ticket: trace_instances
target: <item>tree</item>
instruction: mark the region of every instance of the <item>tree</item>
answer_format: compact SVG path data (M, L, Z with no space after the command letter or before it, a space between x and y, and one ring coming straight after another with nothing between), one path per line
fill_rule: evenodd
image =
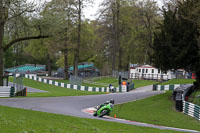
M200 60L199 49L198 44L199 44L198 40L199 36L198 24L193 22L189 20L187 16L190 14L188 11L192 11L195 7L193 2L196 0L185 0L187 1L179 2L176 8L169 6L168 7L167 9L163 9L163 15L164 17L163 24L160 25L160 32L155 33L155 37L153 45L153 60L154 65L162 70L166 71L170 69L176 70L177 69L183 68L188 71L192 71L196 73L197 80L198 84L200 80Z
M28 3L24 0L19 1L17 0L0 0L0 77L2 77L4 73L3 68L4 68L4 64L3 60L4 52L9 48L15 44L22 41L34 39L46 38L50 36L42 35L40 31L39 35L34 35L30 36L28 35L21 37L13 39L11 37L11 39L7 44L3 45L3 41L6 22L7 24L8 22L21 17L27 13L30 13L34 11L33 8L34 7L33 4ZM0 82L0 86L1 85L4 83ZM8 28L7 30L9 30ZM1 79L0 81L2 81Z
M140 23L144 26L143 30L144 31L140 33L142 36L143 42L147 44L147 45L144 46L144 50L145 56L144 63L146 64L148 60L147 59L147 53L148 55L152 52L150 48L152 47L153 37L153 32L155 31L157 24L160 20L160 17L158 13L159 9L156 3L156 1L152 0L146 0L142 2L141 3L140 1L138 5L135 6L138 6L137 11L138 9L138 13L137 16L139 20Z
M78 67L80 55L80 51L81 39L81 34L82 26L81 28L82 18L82 11L84 7L88 4L92 2L91 0L75 0L74 5L77 12L77 37L78 35L77 42L77 47L75 48L74 61L74 76L78 76Z
M74 1L72 0L52 0L51 2L47 3L44 10L41 14L46 21L47 19L48 25L48 32L52 32L53 34L52 38L49 40L50 46L49 48L56 45L57 46L53 48L58 52L62 52L63 54L64 60L61 60L65 62L64 63L65 79L68 79L68 57L69 51L74 43L72 40L75 28L75 24L76 18L75 16L76 12L74 8Z
M146 52L152 44L153 36L153 32L157 24L156 22L160 17L158 13L158 7L155 1L151 0L139 1L119 0L105 0L102 4L101 14L99 22L101 23L103 31L105 35L102 43L105 43L106 50L109 55L109 61L112 65L112 70L118 69L119 71L124 70L128 70L130 62L135 63L140 63L140 64L144 63L145 59L145 55L148 56ZM148 62L148 57L146 59Z

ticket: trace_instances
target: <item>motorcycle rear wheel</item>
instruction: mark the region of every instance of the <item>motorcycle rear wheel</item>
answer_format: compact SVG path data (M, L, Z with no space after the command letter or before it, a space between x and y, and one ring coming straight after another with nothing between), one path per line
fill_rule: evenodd
M108 114L109 112L109 111L105 109L103 110L102 110L99 116L100 117L102 117Z

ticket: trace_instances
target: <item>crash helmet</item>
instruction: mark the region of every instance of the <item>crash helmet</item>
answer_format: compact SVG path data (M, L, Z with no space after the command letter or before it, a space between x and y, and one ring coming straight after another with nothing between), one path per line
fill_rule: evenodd
M114 100L112 99L111 98L110 103L114 104Z
M111 101L107 101L103 104L109 104L110 102Z

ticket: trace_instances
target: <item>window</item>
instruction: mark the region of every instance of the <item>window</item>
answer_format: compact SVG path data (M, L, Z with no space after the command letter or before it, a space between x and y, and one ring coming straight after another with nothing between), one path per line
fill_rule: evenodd
M146 69L146 73L148 73L148 69Z
M158 73L160 73L160 69L158 69Z
M146 69L142 69L142 73L144 73L144 70Z
M154 73L154 69L152 69L152 73Z
M139 69L139 74L141 71L141 69Z

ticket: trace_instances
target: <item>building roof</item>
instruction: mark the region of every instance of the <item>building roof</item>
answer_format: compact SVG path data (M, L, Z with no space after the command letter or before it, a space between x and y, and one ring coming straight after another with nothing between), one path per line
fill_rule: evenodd
M156 68L150 65L142 65L140 66L134 67L130 67L130 69L143 68Z
M78 69L81 70L79 69L84 69L94 67L94 64L88 64L84 65L78 65ZM72 71L74 70L74 67L70 67L69 70Z

